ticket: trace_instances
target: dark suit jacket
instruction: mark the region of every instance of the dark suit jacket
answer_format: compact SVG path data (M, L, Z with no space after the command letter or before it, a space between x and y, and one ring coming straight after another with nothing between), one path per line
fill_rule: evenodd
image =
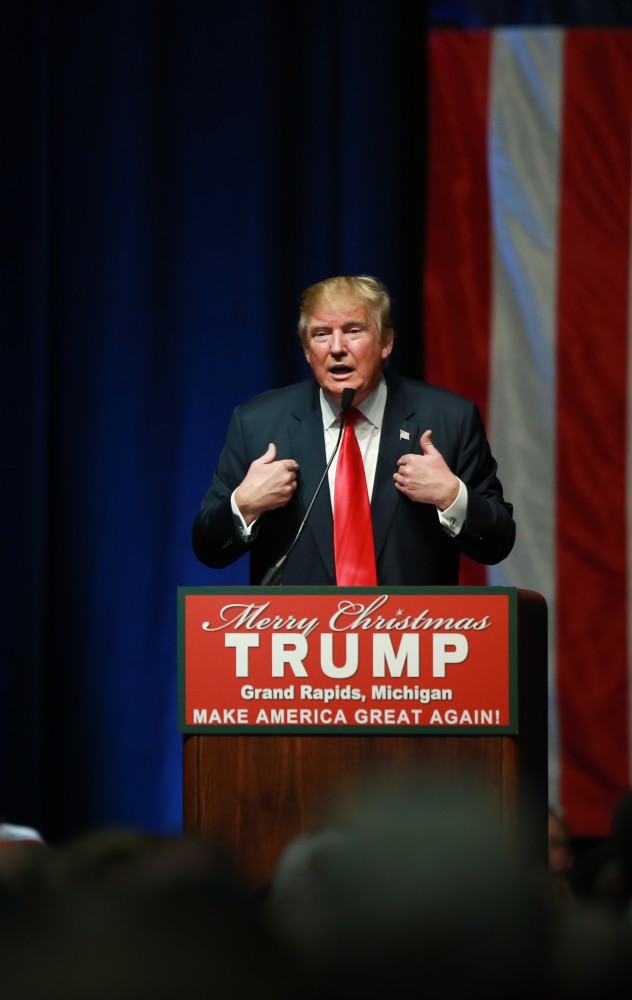
M474 404L442 388L388 374L388 392L371 503L379 584L390 586L445 586L458 584L460 552L485 565L499 562L511 552L516 534L511 504L505 501L479 411ZM250 583L259 585L268 568L289 549L326 466L325 448L318 386L312 379L256 396L235 409L213 479L193 526L193 548L200 561L217 569L250 552ZM435 506L410 501L396 489L393 478L399 456L408 452L420 453L420 435L431 428L433 442L452 470L468 487L467 522L455 539L440 524ZM230 503L231 494L245 476L251 462L265 453L270 442L276 445L278 459L293 458L299 463L298 487L292 500L283 508L261 515L253 541L244 542L235 526ZM285 586L335 585L332 514L329 490L325 481L299 539L286 561L281 582ZM408 440L399 431L409 432Z

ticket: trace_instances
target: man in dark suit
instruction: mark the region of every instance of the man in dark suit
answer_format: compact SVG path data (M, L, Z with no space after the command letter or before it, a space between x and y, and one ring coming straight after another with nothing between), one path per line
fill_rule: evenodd
M486 565L499 562L510 553L516 536L511 504L505 500L479 411L474 404L444 389L384 372L382 368L392 349L394 337L388 292L376 279L366 276L329 278L305 290L301 302L299 333L313 379L264 393L236 407L213 479L195 520L192 545L199 560L217 569L250 552L250 583L260 585L267 571L288 552L280 581L285 585L336 585L332 507L337 442L343 389L354 389L353 405L362 413L356 426L370 496L378 584L389 586L442 586L458 584L460 553ZM302 529L302 522L332 453L335 461Z

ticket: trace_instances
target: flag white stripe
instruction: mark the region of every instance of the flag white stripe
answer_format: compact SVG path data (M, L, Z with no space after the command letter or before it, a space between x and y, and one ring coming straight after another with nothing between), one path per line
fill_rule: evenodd
M490 125L488 150L492 227L492 298L489 418L490 441L515 509L518 530L516 544L510 558L487 573L490 584L528 588L541 593L547 601L549 622L549 692L550 800L556 805L559 797L559 742L554 684L556 588L555 577L555 448L550 446L556 439L556 307L558 218L564 35L562 29L535 30L505 29L493 34L490 89Z

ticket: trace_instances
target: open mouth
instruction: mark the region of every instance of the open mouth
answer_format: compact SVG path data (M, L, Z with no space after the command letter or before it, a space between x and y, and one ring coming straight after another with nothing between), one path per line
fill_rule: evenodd
M329 373L334 377L343 377L348 375L352 373L353 369L351 367L344 365L337 365L330 368Z

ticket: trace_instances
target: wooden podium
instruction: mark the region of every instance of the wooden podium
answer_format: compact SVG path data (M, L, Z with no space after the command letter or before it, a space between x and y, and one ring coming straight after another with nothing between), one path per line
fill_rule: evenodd
M297 835L317 828L326 817L331 802L351 795L358 782L375 771L393 778L416 771L430 775L438 770L447 779L472 775L487 791L502 828L512 838L517 834L528 841L530 856L536 865L546 867L548 787L547 778L547 610L544 598L534 591L516 590L514 633L517 656L517 732L513 733L361 733L255 733L232 732L185 734L183 752L183 826L185 831L209 834L226 852L240 876L254 889L268 885L281 850Z

